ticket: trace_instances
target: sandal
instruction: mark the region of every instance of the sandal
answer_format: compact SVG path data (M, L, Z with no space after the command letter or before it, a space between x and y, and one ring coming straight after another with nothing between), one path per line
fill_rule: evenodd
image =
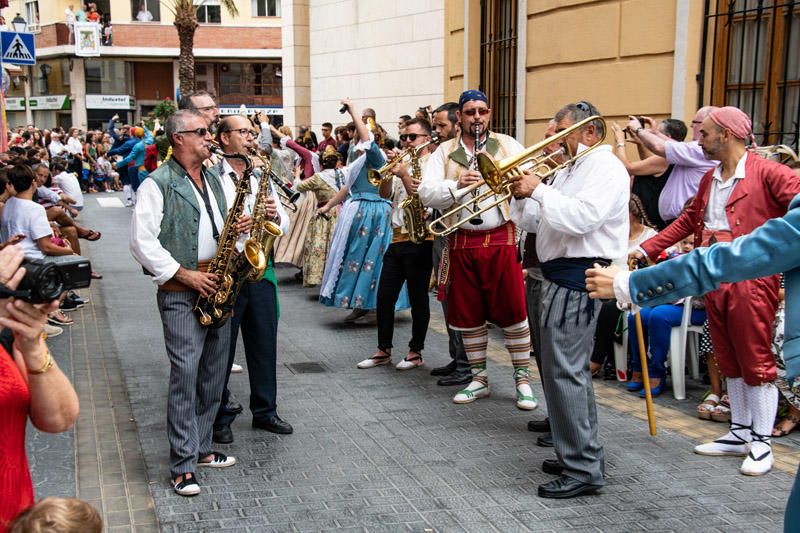
M719 405L720 399L717 395L712 393L708 393L704 398L701 404L697 405L697 414L698 418L705 420L711 420L711 415L715 408Z
M96 241L100 239L102 235L101 233L93 230L89 230L89 233L84 238L89 241Z
M711 415L711 420L716 422L727 423L731 423L731 412L727 394L724 394L722 398L717 406L712 410Z
M380 350L374 354L370 357L362 361L357 364L357 368L362 369L367 369L372 368L377 366L389 364L391 361L391 354L386 352L382 350Z
M73 319L60 311L55 311L48 316L48 321L51 325L64 326L68 326L74 324L74 319Z
M790 414L785 417L779 421L779 422L773 429L772 433L772 437L776 438L780 438L788 435L797 428L797 425L800 424L800 418L796 416ZM784 426L787 421L792 425L787 431Z
M103 275L95 271L92 271L91 274L91 279L103 279Z
M418 352L411 351L394 367L398 370L407 370L415 368L423 365L424 363L421 354Z

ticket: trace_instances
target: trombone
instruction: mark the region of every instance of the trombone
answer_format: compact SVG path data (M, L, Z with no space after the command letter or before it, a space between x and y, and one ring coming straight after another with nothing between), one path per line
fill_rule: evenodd
M546 182L558 171L573 164L580 158L588 154L602 144L607 129L605 120L599 115L594 115L578 122L559 132L537 143L517 154L498 161L486 153L478 153L477 158L479 171L483 179L460 190L453 195L456 203L486 184L490 189L470 199L468 203L456 205L436 219L430 222L428 228L431 234L438 237L449 235L474 218L508 201L511 197L509 177L521 175L525 171L532 171L542 182ZM602 123L603 135L593 144L579 154L570 154L563 141L572 133L596 121ZM545 153L544 149L555 141L562 145L562 149L553 153ZM463 212L464 216L456 222L450 224L449 219ZM566 156L560 164L554 160L555 156L562 153ZM482 206L480 204L495 195L499 196L488 205Z
M764 158L779 162L779 163L786 164L800 160L794 150L790 147L786 145L772 145L768 146L762 146L756 147L753 151Z

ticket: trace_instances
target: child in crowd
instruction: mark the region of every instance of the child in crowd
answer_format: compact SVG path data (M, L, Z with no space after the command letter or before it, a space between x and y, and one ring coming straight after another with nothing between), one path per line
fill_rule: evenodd
M37 503L16 517L9 527L9 533L100 533L104 530L102 520L96 509L82 500L71 498L48 497Z

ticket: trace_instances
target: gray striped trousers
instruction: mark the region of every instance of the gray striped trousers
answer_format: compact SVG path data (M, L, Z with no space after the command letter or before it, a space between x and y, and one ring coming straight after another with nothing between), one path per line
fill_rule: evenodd
M598 421L591 375L589 371L589 361L592 353L597 319L601 304L599 300L591 300L586 292L574 291L545 280L543 284L540 321L542 350L541 357L543 384L552 430L554 446L558 459L565 465L564 474L586 483L602 485L605 467L604 451L598 437Z
M170 469L173 477L188 472L195 472L198 458L212 453L212 427L220 402L227 369L230 337L230 320L218 330L202 327L192 311L197 295L195 291L175 292L158 290L157 301L162 321L166 350L171 366L168 395L167 416L167 431L170 448Z

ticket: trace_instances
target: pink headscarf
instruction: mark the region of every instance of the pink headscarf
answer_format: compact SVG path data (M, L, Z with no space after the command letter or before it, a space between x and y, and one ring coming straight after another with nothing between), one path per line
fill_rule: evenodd
M730 130L734 136L745 141L751 140L754 146L755 142L752 132L752 124L748 115L737 107L731 106L725 106L712 111L709 116L713 122L721 128Z

